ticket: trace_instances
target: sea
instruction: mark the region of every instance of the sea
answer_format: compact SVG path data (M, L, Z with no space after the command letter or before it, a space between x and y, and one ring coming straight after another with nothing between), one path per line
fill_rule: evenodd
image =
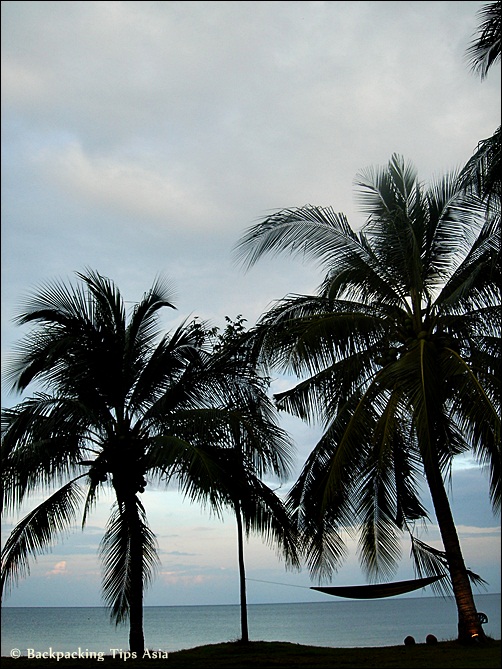
M412 636L417 643L424 643L427 635L432 633L439 641L454 639L457 634L457 616L454 599L438 597L395 597L390 599L366 600L344 600L332 598L324 602L265 604L248 604L249 634L252 641L282 641L324 647L376 647L402 645L406 636ZM128 627L111 625L107 609L100 607L2 607L1 656L44 657L36 653L76 653L75 657L95 653L119 656L119 652L128 650ZM240 638L240 605L178 606L144 607L145 646L152 651L167 653L208 644L233 641ZM501 594L475 595L477 609L489 618L483 629L492 638L501 639Z

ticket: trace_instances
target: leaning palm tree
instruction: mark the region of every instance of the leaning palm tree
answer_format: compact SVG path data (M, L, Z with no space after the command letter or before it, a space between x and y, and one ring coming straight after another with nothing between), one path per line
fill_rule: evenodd
M220 405L240 380L234 371L207 364L211 353L196 321L185 323L160 338L158 316L163 307L173 308L169 286L159 278L127 317L121 293L110 280L93 271L78 274L80 282L75 286L57 282L47 284L28 299L17 321L34 328L18 345L6 375L16 391L25 391L32 382L38 388L31 397L2 412L2 477L5 509L15 511L36 492L47 491L46 499L19 522L7 540L2 553L2 591L28 572L31 558L47 550L61 534L73 526L81 507L83 526L103 490L111 492L115 501L100 549L103 566L103 595L115 623L130 621L130 649L140 655L144 651L143 594L158 561L155 537L150 528L140 496L149 481L168 482L183 462L207 497L212 498L213 476L218 468L197 445L212 443L212 422L206 420L208 410Z
M314 448L289 498L301 529L309 568L320 577L330 577L346 556L341 531L355 525L360 529L359 548L362 565L371 577L380 580L394 571L400 558L400 537L415 521L429 518L419 495L421 480L426 479L445 551L430 550L426 555L420 542L414 542L414 555L417 571L436 571L442 562L447 565L458 610L458 634L461 641L484 638L446 489L455 456L469 451L490 473L490 496L495 513L500 511L500 346L500 218L486 219L481 202L463 199L457 176L448 176L426 188L418 180L414 167L395 154L386 167L367 169L356 181L367 223L359 233L352 230L345 216L330 209L310 206L279 211L251 228L238 244L237 253L251 265L267 252L289 252L317 260L327 272L317 295L288 295L262 316L256 330L256 341L268 363L300 377L298 385L277 396L278 407L309 421L319 420L323 427L322 437Z

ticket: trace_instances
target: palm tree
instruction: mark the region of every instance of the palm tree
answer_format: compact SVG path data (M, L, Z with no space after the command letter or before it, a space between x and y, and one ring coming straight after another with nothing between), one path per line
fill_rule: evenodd
M400 557L400 536L415 520L429 518L419 496L420 482L426 479L445 551L441 555L447 565L458 610L459 640L484 639L445 486L456 455L470 451L490 472L490 496L495 513L500 511L500 345L500 218L486 219L481 201L463 200L458 179L452 174L426 188L419 182L413 166L394 154L386 167L364 170L356 181L367 223L359 233L352 231L344 214L312 206L281 210L251 228L238 244L237 253L251 265L267 252L277 253L286 251L317 260L327 271L317 295L288 295L262 316L254 335L267 362L303 379L293 388L275 397L279 407L305 420L320 420L324 430L289 497L302 532L309 568L320 577L330 577L346 555L341 530L358 524L361 530L359 543L362 566L376 580L392 574ZM438 569L433 548L425 557L418 542L414 543L414 556L418 572Z
M39 390L16 406L2 411L3 450L2 457L3 502L9 511L15 511L38 490L48 491L47 498L16 525L2 551L2 591L29 572L29 557L39 555L74 524L81 507L83 527L102 490L111 490L115 500L100 548L103 565L103 595L115 623L130 621L130 649L140 655L144 652L143 611L143 591L153 575L158 561L155 537L148 524L140 495L149 481L169 482L182 464L198 482L201 494L213 499L213 480L217 467L197 445L211 443L213 426L206 418L210 410L223 426L224 419L213 406L221 404L239 381L233 370L229 371L207 364L212 355L196 321L185 323L159 339L159 312L163 307L173 308L169 286L159 278L127 317L121 293L110 280L91 270L78 274L79 285L73 286L58 282L48 283L27 300L17 322L35 327L19 344L6 375L18 392L35 382Z
M213 413L205 418L206 425L213 425L213 445L199 444L199 448L217 468L214 473L215 483L208 496L206 487L183 461L174 473L186 495L193 501L209 502L213 512L221 515L225 508L232 510L236 517L237 531L239 583L241 618L241 643L249 643L249 637L244 550L245 539L252 532L263 537L269 545L274 546L289 568L300 568L295 528L282 500L262 479L266 476L274 476L284 482L292 472L292 443L287 432L279 427L274 405L268 393L270 380L259 372L251 345L252 337L245 330L241 315L234 322L226 316L227 326L221 334L217 327L204 332L213 342L213 355L209 365L214 364L217 369L224 368L239 380L232 393L227 394L218 414Z
M239 412L241 419L237 424L238 429L231 432L227 441L220 444L219 460L223 475L222 491L225 497L227 506L231 507L235 514L237 527L241 617L241 640L244 644L249 641L244 550L244 535L249 536L251 531L265 536L269 543L275 544L280 554L285 557L287 566L301 568L297 548L297 537L291 518L282 501L261 479L267 474L273 474L284 482L292 472L291 445L288 434L277 426L274 407L268 394L270 380L258 372L255 359L249 347L250 338L244 329L243 320L240 315L234 323L227 317L227 326L215 346L216 355L222 358L224 365L235 363L248 380L253 392L244 394L238 401L229 404L229 410Z

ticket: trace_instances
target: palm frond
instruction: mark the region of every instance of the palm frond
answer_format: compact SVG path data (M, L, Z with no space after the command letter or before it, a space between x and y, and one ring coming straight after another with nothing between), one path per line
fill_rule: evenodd
M410 554L413 560L418 577L441 576L448 575L448 578L440 579L431 585L436 594L444 596L451 596L453 593L451 582L448 571L448 565L445 552L435 548L419 540L410 531L411 547Z
M135 547L131 544L139 539L131 525L131 520L123 504L116 504L108 521L105 533L100 545L100 556L103 566L103 579L102 583L105 602L110 609L110 617L117 625L128 620L132 591L133 552L138 549L141 554L141 570L144 589L151 581L158 563L157 549L155 536L147 525L146 518L143 507L137 498L135 500L136 510L135 514L138 527L140 545Z
M253 496L251 502L251 508L247 507L244 511L246 522L250 530L263 537L268 544L275 547L278 557L284 558L286 567L297 570L301 569L301 556L299 552L299 543L296 529L283 503L273 491L258 479L252 482L253 488Z
M345 535L350 536L351 518L350 498L341 486L336 497L332 495L330 508L326 509L323 504L326 481L326 465L331 457L332 445L327 439L323 439L316 446L307 460L300 475L287 496L286 507L297 527L299 536L299 546L310 572L316 576L320 582L329 582L340 567L348 554Z
M330 207L316 207L306 205L295 209L284 209L276 212L251 228L237 245L235 250L237 259L242 261L247 268L251 267L265 254L277 255L286 251L307 258L311 258L320 264L332 264L343 259L349 253L358 251L359 245L356 234L351 229L345 216L337 213Z
M305 374L315 374L336 363L368 348L373 348L387 333L384 316L385 309L342 300L333 301L320 296L289 296L276 305L260 320L256 330L264 360L282 371L291 372L301 377Z
M174 291L169 281L159 275L151 288L143 297L140 303L136 304L134 308L126 330L126 339L124 352L125 364L140 373L151 354L151 346L158 337L159 333L159 310L165 307L176 309L173 303Z
M122 297L118 288L110 279L89 268L84 273L78 272L77 277L81 279L87 286L90 293L89 300L92 316L95 324L99 324L102 334L113 332L118 339L123 339L125 328L125 306Z
M69 530L76 520L76 514L83 498L82 492L78 483L79 477L69 482L58 490L25 516L17 525L8 538L2 551L2 572L1 577L2 591L8 589L20 579L30 573L29 557L33 556L36 560L37 556L48 551L57 536Z
M38 393L16 406L2 411L2 504L13 510L19 506L28 494L41 487L49 487L55 482L61 483L82 470L80 464L87 445L87 435L89 416L78 403Z
M64 374L64 355L75 336L82 335L83 329L90 327L91 321L90 304L82 285L71 286L58 281L48 281L21 301L24 309L14 320L18 325L33 324L38 328L20 340L14 347L14 354L9 357L6 367L6 378L12 385L14 391L23 391L34 379L49 385Z
M469 313L473 310L478 310L490 305L500 304L500 217L491 217L485 219L469 249L463 256L455 270L448 278L437 298L437 304L448 313Z
M221 478L221 470L219 462L215 459L213 450L204 443L199 445L187 440L172 436L158 436L154 441L148 456L148 461L154 468L159 470L163 479L166 484L173 482L177 484L182 494L192 502L199 502L205 505L209 504L216 515L220 515L222 511L222 498L218 483Z
M492 136L480 141L472 155L462 170L459 177L460 185L468 194L474 194L486 203L488 212L496 211L500 212L501 180L500 176L501 162L501 126L499 126Z
M448 571L448 564L445 551L433 547L423 542L417 538L410 532L411 546L411 555L414 561L416 571L419 577L438 576L448 576L448 578L438 580L432 586L438 595L447 596L451 596L453 592L451 581ZM471 570L467 569L467 574L471 582L476 586L486 588L487 582L480 576Z
M501 53L501 17L502 3L498 0L484 4L478 12L480 22L474 37L466 51L466 58L473 72L479 75L482 80L487 76L488 72L493 65L500 61Z

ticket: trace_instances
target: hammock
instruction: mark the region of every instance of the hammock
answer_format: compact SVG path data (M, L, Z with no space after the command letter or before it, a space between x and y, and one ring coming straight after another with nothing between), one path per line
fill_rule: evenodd
M354 586L324 587L310 587L310 589L335 596L358 599L368 599L389 597L413 591L424 587L440 579L445 577L445 574L440 576L378 584Z

